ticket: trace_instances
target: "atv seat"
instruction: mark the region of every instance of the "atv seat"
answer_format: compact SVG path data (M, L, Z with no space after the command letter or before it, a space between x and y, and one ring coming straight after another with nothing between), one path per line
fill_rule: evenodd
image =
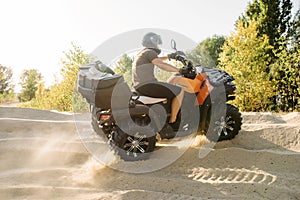
M138 101L142 103L143 104L148 105L148 104L152 105L150 104L165 103L163 104L167 103L167 98L156 98L145 96L139 96Z

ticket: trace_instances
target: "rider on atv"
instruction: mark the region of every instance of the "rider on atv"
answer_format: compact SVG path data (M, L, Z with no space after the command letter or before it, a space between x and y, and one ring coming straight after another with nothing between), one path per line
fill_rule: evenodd
M132 70L132 77L133 86L137 92L143 95L156 98L166 98L172 100L171 107L171 114L170 118L169 123L172 123L176 121L176 117L180 109L184 95L184 92L182 88L165 82L161 82L156 79L154 75L154 65L165 71L170 72L179 72L179 68L164 62L169 59L174 59L175 54L168 54L168 56L162 57L157 57L161 52L159 47L162 43L161 37L157 33L150 32L145 34L142 41L142 44L145 48L137 54L134 60ZM168 81L172 83L172 79Z

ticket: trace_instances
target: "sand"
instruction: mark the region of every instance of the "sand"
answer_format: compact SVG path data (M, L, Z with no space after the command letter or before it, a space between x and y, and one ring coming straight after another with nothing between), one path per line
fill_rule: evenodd
M166 156L174 151L183 153L174 161L160 169L144 173L130 173L118 170L118 167L123 166L122 161L108 153L104 159L114 163L109 167L92 157L85 147L88 144L99 146L105 150L107 144L98 138L86 140L84 146L78 132L82 131L74 121L73 114L8 107L0 107L0 199L67 199L78 200L87 199L91 200L106 199L141 199L145 200L162 199L300 199L300 113L294 113L282 115L268 113L242 113L244 123L239 134L235 139L218 143L201 158L199 158L199 151L203 153L203 148L211 144L202 136L197 136L192 146L188 148L182 148L183 143L177 141L172 144L161 142L161 149L167 149ZM128 169L143 164L151 165L151 159L155 162L160 161L165 158L163 153L156 153L148 161L127 165ZM85 116L80 116L80 120L75 117L81 123L89 124L89 119Z

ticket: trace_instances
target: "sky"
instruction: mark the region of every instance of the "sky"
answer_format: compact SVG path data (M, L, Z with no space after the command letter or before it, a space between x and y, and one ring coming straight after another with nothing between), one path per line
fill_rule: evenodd
M112 37L125 32L137 29L150 28L166 29L180 33L198 43L214 34L228 36L234 29L234 25L239 16L243 13L248 3L252 0L150 0L64 0L0 0L0 64L12 68L14 73L14 79L17 85L22 70L27 69L38 69L42 74L47 85L51 85L55 78L55 74L59 74L60 69L62 68L61 59L64 55L71 47L72 42L82 48L85 53L90 53L99 45ZM294 0L294 11L300 7L300 0Z

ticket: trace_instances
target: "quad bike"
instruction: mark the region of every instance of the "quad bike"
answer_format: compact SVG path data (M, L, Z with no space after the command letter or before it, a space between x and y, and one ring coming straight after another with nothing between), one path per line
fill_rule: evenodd
M176 74L178 81L174 84L186 88L181 110L178 115L175 123L170 124L168 123L171 111L171 100L162 98L154 98L143 96L130 89L120 74L116 74L108 67L99 61L86 65L80 68L78 80L78 91L89 103L92 116L92 125L95 132L109 142L114 151L125 161L133 161L147 159L155 149L158 138L161 139L171 139L177 137L187 136L196 132L206 134L207 138L215 142L234 138L238 133L241 128L242 121L241 114L236 107L226 102L234 99L235 92L236 88L233 82L234 78L223 70L208 68L200 66L193 66L192 62L188 60L183 52L177 51L175 41L172 39L172 48L176 51L175 59L183 64L179 74Z

